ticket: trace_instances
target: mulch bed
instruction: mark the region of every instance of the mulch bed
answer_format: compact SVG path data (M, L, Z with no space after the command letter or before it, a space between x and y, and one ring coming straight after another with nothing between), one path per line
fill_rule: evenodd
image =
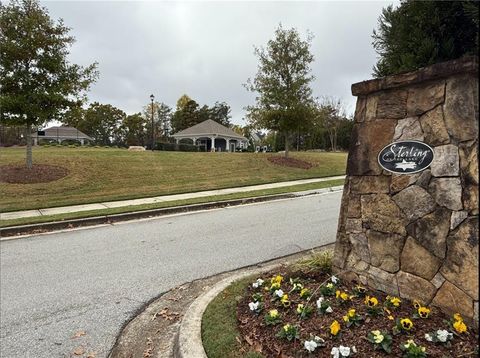
M40 165L34 164L30 170L25 165L21 166L17 165L8 165L0 166L0 182L4 182L14 184L27 184L51 182L62 178L68 175L68 170L62 167L49 165Z
M453 336L450 349L440 343L428 342L425 338L425 334L440 329L452 330L445 321L452 319L433 307L428 318L412 318L415 310L411 301L403 299L399 307L392 311L392 315L396 318L410 318L415 326L409 331L393 336L392 331L395 321L390 320L387 313L376 317L367 316L367 307L364 303L364 297L357 297L342 305L335 297L326 297L330 301L333 312L329 314L321 314L317 312L316 302L321 293L315 291L319 284L329 279L329 275L321 273L308 274L295 272L273 272L261 277L265 282L262 288L253 288L250 284L244 296L239 302L237 308L237 315L242 342L245 346L245 351L256 351L267 357L283 358L296 357L331 357L332 347L337 347L341 345L350 347L355 346L358 353L350 355L354 357L402 357L403 353L399 346L409 339L414 339L415 343L426 348L427 356L440 358L475 357L479 354L477 342L478 334L468 327L468 333ZM306 303L306 299L300 297L298 292L289 293L292 287L288 278L301 278L300 282L314 294L310 300L309 306L315 309L309 318L301 320L296 312L297 303ZM283 308L280 303L271 301L272 296L269 291L265 291L265 287L270 288L270 278L278 274L285 277L281 287L288 295L292 305L288 308ZM387 330L392 337L391 354L387 354L381 350L374 350L374 345L365 339L371 330ZM289 342L275 336L287 322L300 328L300 339ZM365 321L358 327L354 326L347 328L342 318L350 308L354 308L359 315L365 317ZM313 353L308 353L304 346L304 341L310 339L310 333L325 339L326 346L317 348ZM264 308L258 315L251 311L248 305L252 300L252 295L257 292L263 293ZM277 309L281 315L281 322L273 326L266 326L264 316L272 309ZM385 300L387 295L380 292L368 289L366 294L377 298L381 306ZM330 333L330 324L336 319L341 325L340 333L334 338ZM344 285L340 282L336 289L352 294L353 284Z
M310 163L302 160L291 158L287 158L280 156L271 156L267 159L272 163L278 165L303 169L309 169L313 167L313 164Z

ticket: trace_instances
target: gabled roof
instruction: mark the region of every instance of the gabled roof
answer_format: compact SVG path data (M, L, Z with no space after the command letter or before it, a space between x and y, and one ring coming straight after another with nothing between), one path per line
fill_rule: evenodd
M61 126L53 126L45 129L44 128L45 136L38 136L41 137L50 137L66 139L87 139L92 140L92 138L80 131L73 127ZM36 137L38 133L34 133L33 136Z
M231 129L220 124L219 123L209 119L195 125L172 135L174 137L193 137L210 136L214 135L234 138L242 140L247 140L246 138L236 133Z

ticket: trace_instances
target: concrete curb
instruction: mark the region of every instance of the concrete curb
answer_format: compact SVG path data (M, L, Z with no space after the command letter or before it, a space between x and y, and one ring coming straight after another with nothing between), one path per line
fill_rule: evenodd
M110 224L117 222L147 218L182 213L235 206L246 204L276 200L287 199L309 195L329 193L343 190L343 185L298 193L289 193L237 199L189 205L129 212L119 214L105 215L86 218L75 219L42 223L25 225L13 226L0 228L0 240L12 239L17 235L21 235L45 232L50 231L106 224Z
M211 289L199 297L189 306L182 320L175 344L174 355L177 358L208 358L203 347L201 332L202 317L209 303L219 294L233 282L252 275L257 274L271 270L273 267L265 267L260 269L254 269L244 272L235 274L219 282Z

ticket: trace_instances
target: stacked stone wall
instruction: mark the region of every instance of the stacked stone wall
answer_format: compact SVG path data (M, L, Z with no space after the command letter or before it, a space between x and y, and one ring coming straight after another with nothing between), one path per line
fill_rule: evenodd
M347 177L344 189L335 249L334 270L349 280L354 280L389 293L439 307L448 314L458 312L478 324L478 258L479 254L478 193L478 58L472 57L438 64L409 73L353 84L352 92L357 98L353 136L347 164ZM387 145L398 140L415 140L424 142L433 148L434 160L429 168L416 174L395 174L382 169L377 160L378 153Z

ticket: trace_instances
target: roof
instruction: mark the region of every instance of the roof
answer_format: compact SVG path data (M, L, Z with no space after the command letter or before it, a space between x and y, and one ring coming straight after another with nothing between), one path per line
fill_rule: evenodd
M198 136L196 137L205 136L210 136L214 135L219 136L234 138L242 140L248 140L246 138L236 133L231 129L220 124L219 123L209 119L195 125L172 135L174 137L187 137Z
M49 137L67 139L87 139L92 140L92 138L87 135L79 130L73 127L61 126L54 126L42 130L45 132L45 136L38 136L41 137ZM38 133L34 133L33 136L36 137Z

